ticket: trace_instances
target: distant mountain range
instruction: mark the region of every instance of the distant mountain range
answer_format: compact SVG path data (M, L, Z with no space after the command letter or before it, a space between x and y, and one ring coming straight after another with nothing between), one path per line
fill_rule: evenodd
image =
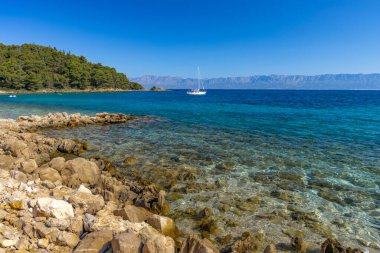
M308 90L312 89L323 90L380 90L380 74L376 73L374 74L329 74L309 76L303 75L258 75L243 77L232 77L216 78L202 79L203 83L206 89L304 89ZM136 78L130 78L130 80L141 84L147 88L154 86L170 89L189 89L197 87L197 79L193 78L185 78L165 76L159 76L148 75Z

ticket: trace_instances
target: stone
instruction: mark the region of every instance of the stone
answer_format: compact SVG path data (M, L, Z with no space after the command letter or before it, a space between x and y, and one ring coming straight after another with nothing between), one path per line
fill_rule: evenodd
M161 236L155 236L157 237L150 238L145 242L142 249L142 253L174 253L175 251L175 244L173 239L169 237Z
M134 223L137 223L145 221L147 218L153 215L154 214L145 209L140 207L137 207L133 205L125 205L123 209L117 210L114 211L114 215L120 216L124 218L123 219L130 221Z
M277 250L275 245L274 244L270 244L264 249L264 253L277 253Z
M137 160L135 157L131 156L129 157L127 157L124 161L125 164L131 166L136 164Z
M65 165L65 169L62 171L62 175L67 183L72 187L78 187L81 183L86 184L92 185L96 184L99 180L100 176L100 171L97 165L93 162L87 160L83 158L77 158L72 160L66 161Z
M92 232L104 230L111 230L116 233L119 232L123 232L127 230L130 226L127 221L123 220L123 218L118 216L115 216L111 214L103 216L96 216L96 217L90 214L85 214L83 219L85 231Z
M69 231L75 234L80 235L82 233L83 229L83 220L82 216L76 216L70 220L70 224L68 228L68 232Z
M37 168L38 167L36 162L35 159L30 159L26 161L23 161L21 164L21 170L24 172L29 174L35 171Z
M200 236L194 235L188 237L184 243L183 243L181 248L180 253L215 253L219 252L217 248L209 241L206 239L202 239L198 237Z
M170 218L154 214L147 219L146 222L165 236L176 237L177 233L177 229L173 220Z
M57 228L50 228L46 226L41 222L36 222L34 225L34 229L37 234L40 238L45 238L49 240L50 242L54 242L57 241L58 235L60 232L61 231ZM33 236L32 239L34 238Z
M164 192L166 191L160 190L158 194L158 205L160 212L160 214L164 215L168 213L170 208L169 205L166 200L165 197L166 193Z
M104 231L93 232L86 235L80 242L76 248L74 252L80 253L78 252L93 253L104 252L108 249L110 248L110 240L111 242L113 236L112 231L108 230L102 230Z
M41 168L39 171L39 176L42 181L47 180L51 181L52 182L58 181L62 181L62 178L57 170L54 169L49 167L44 167L46 168Z
M30 238L34 238L34 233L32 225L28 224L25 224L22 229L24 234L26 235Z
M59 245L63 246L67 246L71 248L73 248L77 245L79 241L79 237L75 234L70 232L62 231L59 232L61 233L58 233L57 241L56 241Z
M27 181L27 177L25 173L24 175L24 173L20 171L12 170L11 173L10 172L12 178L20 182L25 182Z
M89 213L94 214L100 210L105 206L105 203L103 197L99 195L93 195L92 193L82 192L75 192L70 197L68 201L74 205L74 207L78 207L82 209L85 213Z
M138 236L138 235L132 232L124 232L114 236L111 242L113 252L116 253L137 253L141 252L142 244L141 240Z
M74 217L74 211L72 205L67 202L63 200L58 200L51 198L38 198L36 204L36 205L33 209L34 216L53 217L53 218L64 219L69 219Z
M259 246L259 242L261 241L258 235L252 235L249 233L248 232L244 232L242 235L242 239L235 242L234 242L232 246L231 245L232 252L256 252Z
M80 192L84 193L87 193L92 194L91 190L87 188L83 185L81 184L77 190L76 193L82 193Z
M10 155L0 155L0 169L2 170L9 171L14 168L14 164L17 159L13 157Z
M60 219L54 218L50 218L46 221L45 225L48 227L55 227L59 229L60 230L66 230L70 225L70 221L67 219Z
M25 141L18 140L14 138L9 138L11 139L4 140L3 146L2 148L6 151L10 151L11 155L15 157L22 157L27 155L28 158L30 154L28 150L28 146Z
M23 252L24 250L24 252L28 250L30 243L27 237L25 236L21 236L19 240L18 241L15 246L18 251L19 252Z
M1 246L6 248L8 247L15 246L17 243L19 239L17 238L13 238L15 239L5 239L0 242L0 244Z
M89 232L96 231L92 229L94 228L93 227L96 221L96 217L93 215L89 214L85 214L84 216L83 223L85 231Z
M331 238L328 238L322 243L321 248L321 253L344 253L345 251L344 247L335 239Z
M65 166L65 158L61 157L58 157L54 158L48 163L49 167L50 167L58 171L59 172L63 170L64 170Z
M19 210L23 210L27 209L27 204L25 200L13 200L8 203L11 208L14 209Z
M47 248L49 244L49 240L45 238L40 238L42 239L38 239L37 246L41 248Z
M294 250L299 253L305 253L307 249L307 247L306 243L302 238L298 237L293 237L291 240L291 245Z

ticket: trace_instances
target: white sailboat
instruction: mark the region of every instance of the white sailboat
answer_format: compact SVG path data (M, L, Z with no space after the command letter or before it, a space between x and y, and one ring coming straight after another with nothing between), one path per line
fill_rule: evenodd
M198 66L198 89L194 89L187 91L187 94L190 95L206 95L206 90L204 88L202 81L200 77L200 71Z

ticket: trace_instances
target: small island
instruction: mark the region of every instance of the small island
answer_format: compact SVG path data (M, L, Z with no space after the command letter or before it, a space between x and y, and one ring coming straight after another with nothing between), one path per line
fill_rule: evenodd
M151 91L167 91L167 89L160 87L153 86L150 90Z
M0 42L0 90L7 93L54 92L75 92L112 91L141 90L145 88L138 83L130 81L125 74L118 72L113 67L104 66L99 63L91 63L83 56L79 56L50 47L33 44L11 45L5 45Z

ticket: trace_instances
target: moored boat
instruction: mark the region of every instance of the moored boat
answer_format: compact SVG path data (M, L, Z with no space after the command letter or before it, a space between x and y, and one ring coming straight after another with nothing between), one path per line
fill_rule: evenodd
M204 88L202 81L200 77L200 71L198 66L198 88L196 89L194 89L187 91L188 96L189 95L206 95L207 92L206 91Z

